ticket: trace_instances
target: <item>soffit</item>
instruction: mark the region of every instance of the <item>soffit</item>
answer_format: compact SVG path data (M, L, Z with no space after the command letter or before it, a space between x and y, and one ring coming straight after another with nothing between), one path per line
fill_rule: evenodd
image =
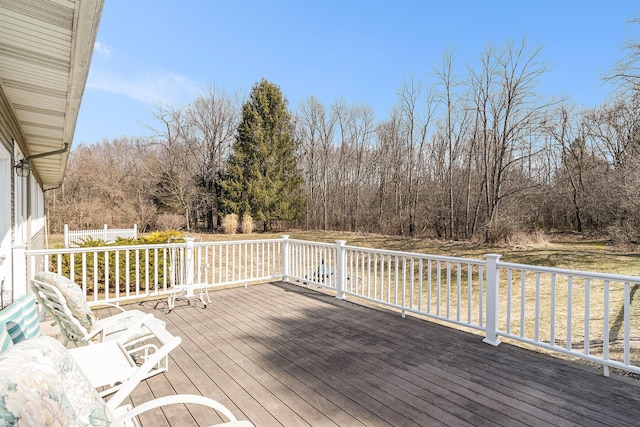
M67 142L71 146L81 99L85 87L98 26L104 0L0 0L0 84L19 128L19 134L14 136L22 151L27 157L62 149ZM65 153L32 159L32 169L42 185L58 185L62 183L68 157Z

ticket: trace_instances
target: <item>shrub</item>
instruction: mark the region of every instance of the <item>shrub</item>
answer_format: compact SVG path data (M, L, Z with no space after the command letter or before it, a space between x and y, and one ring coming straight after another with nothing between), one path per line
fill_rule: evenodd
M251 234L253 230L253 220L250 214L246 213L242 215L241 228L241 232L244 234Z
M607 228L607 232L610 237L611 243L617 246L621 246L634 245L640 243L640 232L638 227L633 224L627 222L612 225Z
M82 270L83 258L82 254L62 254L60 260L63 275L70 277L73 269L75 280L80 280L80 274L84 275L88 285L87 294L92 295L95 288L90 284L97 284L98 293L105 291L105 278L109 276L110 292L114 292L113 285L116 276L119 277L120 292L127 292L127 277L129 281L129 291L135 291L137 286L144 284L154 287L157 279L158 284L163 283L165 274L170 269L171 257L160 252L156 259L154 249L148 258L145 253L132 248L128 249L116 250L115 247L140 245L171 243L183 243L182 233L175 230L168 230L150 234L136 239L128 238L118 238L115 243L109 244L99 239L86 239L79 243L79 247L114 247L106 252L98 252L96 256L89 254L85 257L85 271ZM57 263L59 259L53 259L53 263ZM136 281L136 271L138 275L139 282Z
M180 243L184 242L183 233L174 229L163 231L158 231L151 233L143 238L144 240L144 244L162 244L171 242L172 243Z
M88 237L83 239L82 239L76 243L78 247L99 247L106 246L108 245L106 241L102 239L96 239L92 237Z
M548 237L544 232L540 231L527 232L523 231L518 231L509 236L507 243L512 246L530 247L533 246L544 246L549 243Z
M181 230L186 228L185 225L186 225L184 216L178 214L172 213L164 213L157 216L156 222L156 227L161 230Z
M222 224L223 230L225 234L235 234L238 228L238 223L239 223L237 214L227 214L223 219Z

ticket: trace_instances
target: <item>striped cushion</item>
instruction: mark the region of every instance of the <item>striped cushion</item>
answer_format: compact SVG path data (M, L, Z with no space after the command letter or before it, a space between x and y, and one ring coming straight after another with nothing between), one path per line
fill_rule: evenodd
M7 331L6 327L2 327L0 333L0 354L7 350L8 348L12 347L13 343L11 337Z
M10 336L13 343L19 343L25 339L25 335L23 330L24 326L21 322L17 322L10 320L4 325L6 330Z
M5 328L11 337L13 343L15 344L23 340L40 336L40 328L38 314L35 299L33 295L23 295L1 311L0 312L0 325Z

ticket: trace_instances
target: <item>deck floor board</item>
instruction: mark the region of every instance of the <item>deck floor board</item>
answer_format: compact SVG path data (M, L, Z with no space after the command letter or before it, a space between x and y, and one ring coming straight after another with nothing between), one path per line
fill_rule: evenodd
M188 304L181 300L169 315L152 301L125 307L147 311L166 321L171 332L182 337L182 345L171 353L169 371L148 380L133 392L131 398L134 403L169 393L191 393L205 395L220 401L241 419L248 419L258 426L529 426L546 425L569 426L633 426L640 420L640 382L615 376L606 379L597 369L504 343L496 347L482 343L482 336L409 316L402 318L398 313L339 300L328 294L293 284L278 282L210 291L212 303L204 309L199 302ZM143 426L213 424L221 420L215 413L190 405L151 412L140 417Z

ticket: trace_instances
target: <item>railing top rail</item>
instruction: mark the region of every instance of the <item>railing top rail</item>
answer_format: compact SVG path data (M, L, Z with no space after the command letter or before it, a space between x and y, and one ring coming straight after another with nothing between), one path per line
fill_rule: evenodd
M129 228L125 229L121 229L111 228L107 229L101 228L103 229L78 230L70 230L69 229L68 234L72 235L75 234L102 233L129 232L133 232L137 229Z
M132 245L112 246L89 247L69 248L43 249L32 249L25 252L28 255L48 255L91 252L104 252L128 250L134 250L157 249L176 247L184 247L186 243L167 243L163 244Z
M309 241L297 239L288 239L288 241L294 243L310 245L324 247L335 247L336 245L335 243L317 242L313 241Z
M194 242L194 246L198 247L199 246L209 246L232 245L248 244L261 243L277 243L285 240L281 238L275 238L273 239L266 239L244 240L239 240L217 241L206 241Z
M632 276L597 272L593 272L582 270L575 270L562 268L538 266L525 264L498 262L496 267L506 269L521 270L570 276L584 278L594 278L619 282L623 282L640 283L640 276Z
M421 253L400 251L389 250L369 248L354 246L345 246L345 249L350 250L386 255L403 256L433 260L466 264L482 265L486 265L486 260L482 260L470 258L456 257L426 254Z

